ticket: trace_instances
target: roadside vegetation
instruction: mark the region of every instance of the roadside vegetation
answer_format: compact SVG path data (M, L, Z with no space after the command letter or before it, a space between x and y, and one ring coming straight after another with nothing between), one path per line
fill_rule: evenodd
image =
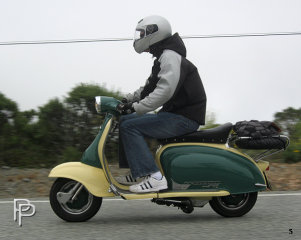
M70 161L79 161L83 152L93 140L99 130L99 126L102 121L103 116L96 114L94 107L94 96L102 95L105 96L111 96L121 99L120 92L110 91L102 86L91 84L80 84L72 89L62 101L57 98L51 100L37 110L21 111L19 109L17 103L0 93L0 166L19 167L52 167L59 163ZM295 109L290 107L274 114L274 120L282 129L284 134L289 135L291 143L287 150L276 157L287 163L292 163L301 161L301 109ZM116 141L110 141L107 146L106 153L110 159L117 162L118 150ZM218 125L215 121L213 113L208 114L206 129ZM110 140L114 140L114 136L111 136Z

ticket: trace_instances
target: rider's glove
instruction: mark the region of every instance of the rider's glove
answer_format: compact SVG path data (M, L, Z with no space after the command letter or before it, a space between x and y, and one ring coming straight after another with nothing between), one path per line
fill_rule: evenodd
M120 113L124 115L133 113L134 111L135 113L135 109L133 107L133 103L129 102L130 103L121 103L117 105L117 109Z
M129 102L127 98L122 98L121 102L124 103L128 103Z

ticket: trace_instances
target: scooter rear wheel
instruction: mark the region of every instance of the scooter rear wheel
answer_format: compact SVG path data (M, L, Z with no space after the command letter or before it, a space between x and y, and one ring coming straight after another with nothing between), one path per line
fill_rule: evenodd
M256 192L251 192L253 193L235 194L231 195L222 197L215 197L211 200L209 202L210 205L213 210L220 215L226 217L239 217L244 215L250 211L252 209L256 202L258 193Z
M85 187L82 188L75 199L73 201L69 200L68 202L64 203L59 202L57 197L57 193L67 193L78 183L71 179L62 178L58 178L54 183L50 191L50 204L53 210L57 216L66 221L73 222L82 222L87 220L93 217L99 210L101 206L102 202L102 198L93 196Z

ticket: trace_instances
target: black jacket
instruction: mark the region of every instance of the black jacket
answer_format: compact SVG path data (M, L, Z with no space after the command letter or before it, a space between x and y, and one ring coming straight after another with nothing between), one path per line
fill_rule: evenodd
M137 103L134 103L134 107L138 114L142 114L149 111L154 110L158 107L164 105L160 111L169 112L182 115L202 125L205 125L206 103L206 94L200 77L197 69L191 62L186 59L186 48L180 36L177 33L169 38L152 46L150 52L156 57L152 69L152 73L145 85L135 92L136 94L140 95Z

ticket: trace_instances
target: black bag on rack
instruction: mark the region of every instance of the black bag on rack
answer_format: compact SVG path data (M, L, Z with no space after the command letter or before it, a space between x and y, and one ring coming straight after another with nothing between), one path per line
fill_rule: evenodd
M281 130L275 123L267 121L262 121L252 120L250 121L241 121L236 123L233 128L234 132L232 136L232 141L233 139L235 144L238 148L247 149L285 149L288 144L288 138L280 135Z
M252 120L250 121L241 121L236 123L233 128L238 137L251 137L255 139L259 139L265 137L278 136L281 131L281 130L275 123L267 121L262 121Z

